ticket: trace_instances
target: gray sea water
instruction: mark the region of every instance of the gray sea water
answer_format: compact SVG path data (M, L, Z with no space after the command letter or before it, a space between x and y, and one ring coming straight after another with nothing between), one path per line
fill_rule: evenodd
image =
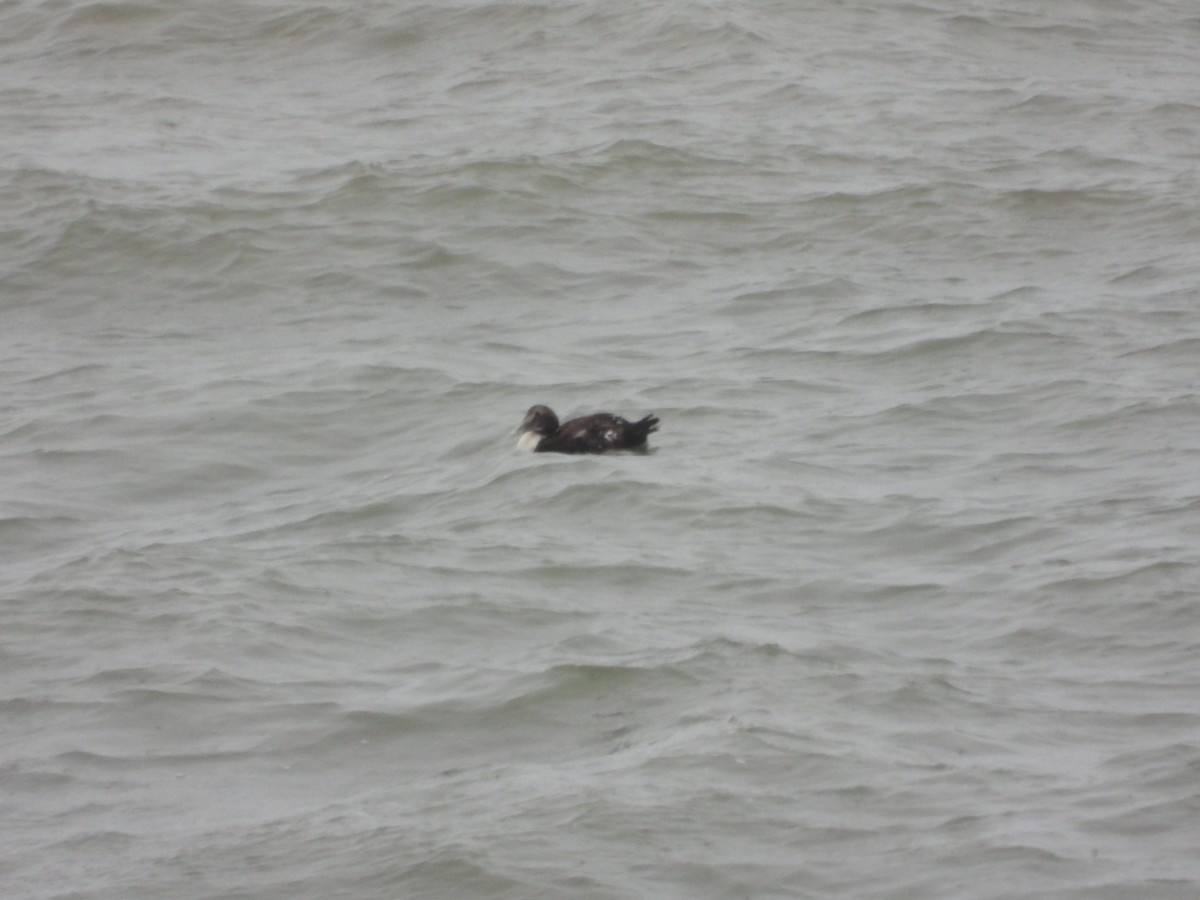
M448 0L439 3L276 0L2 0L0 22L0 889L5 898L1185 898L1200 897L1200 14L1192 0L708 0ZM648 456L519 455L511 433L531 404L663 419Z

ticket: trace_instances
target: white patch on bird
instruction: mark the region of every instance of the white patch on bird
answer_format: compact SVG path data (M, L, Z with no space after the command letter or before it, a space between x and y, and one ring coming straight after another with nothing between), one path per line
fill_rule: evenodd
M618 432L614 429L610 429L605 432L604 436L605 440L611 443L615 442Z
M520 434L517 443L518 450L522 451L531 452L535 451L543 436L531 431L527 431Z

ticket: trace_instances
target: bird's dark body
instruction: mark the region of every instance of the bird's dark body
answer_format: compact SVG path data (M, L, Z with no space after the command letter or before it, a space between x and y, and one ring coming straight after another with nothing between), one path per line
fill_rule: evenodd
M519 430L522 436L518 445L536 452L554 452L568 454L602 453L617 450L645 450L648 435L657 430L659 420L652 415L635 422L610 413L597 413L572 419L560 425L555 414L547 407L538 405L531 408ZM535 434L538 438L535 444L532 438Z

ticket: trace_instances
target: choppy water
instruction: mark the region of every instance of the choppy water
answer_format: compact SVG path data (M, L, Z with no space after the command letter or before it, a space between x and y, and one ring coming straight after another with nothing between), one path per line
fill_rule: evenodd
M0 876L11 898L1194 898L1200 888L1200 389L1200 16L1191 2L621 2L20 2L0 2L0 603ZM604 409L663 418L654 453L637 458L519 456L511 430L535 401L569 414Z

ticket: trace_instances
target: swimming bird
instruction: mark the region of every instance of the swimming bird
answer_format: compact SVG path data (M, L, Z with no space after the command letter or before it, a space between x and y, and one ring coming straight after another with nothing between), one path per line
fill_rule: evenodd
M534 452L554 452L570 454L601 453L613 450L646 450L647 436L658 429L659 419L651 414L634 423L610 413L597 413L572 419L560 425L556 415L548 406L536 405L529 409L518 430L518 449Z

